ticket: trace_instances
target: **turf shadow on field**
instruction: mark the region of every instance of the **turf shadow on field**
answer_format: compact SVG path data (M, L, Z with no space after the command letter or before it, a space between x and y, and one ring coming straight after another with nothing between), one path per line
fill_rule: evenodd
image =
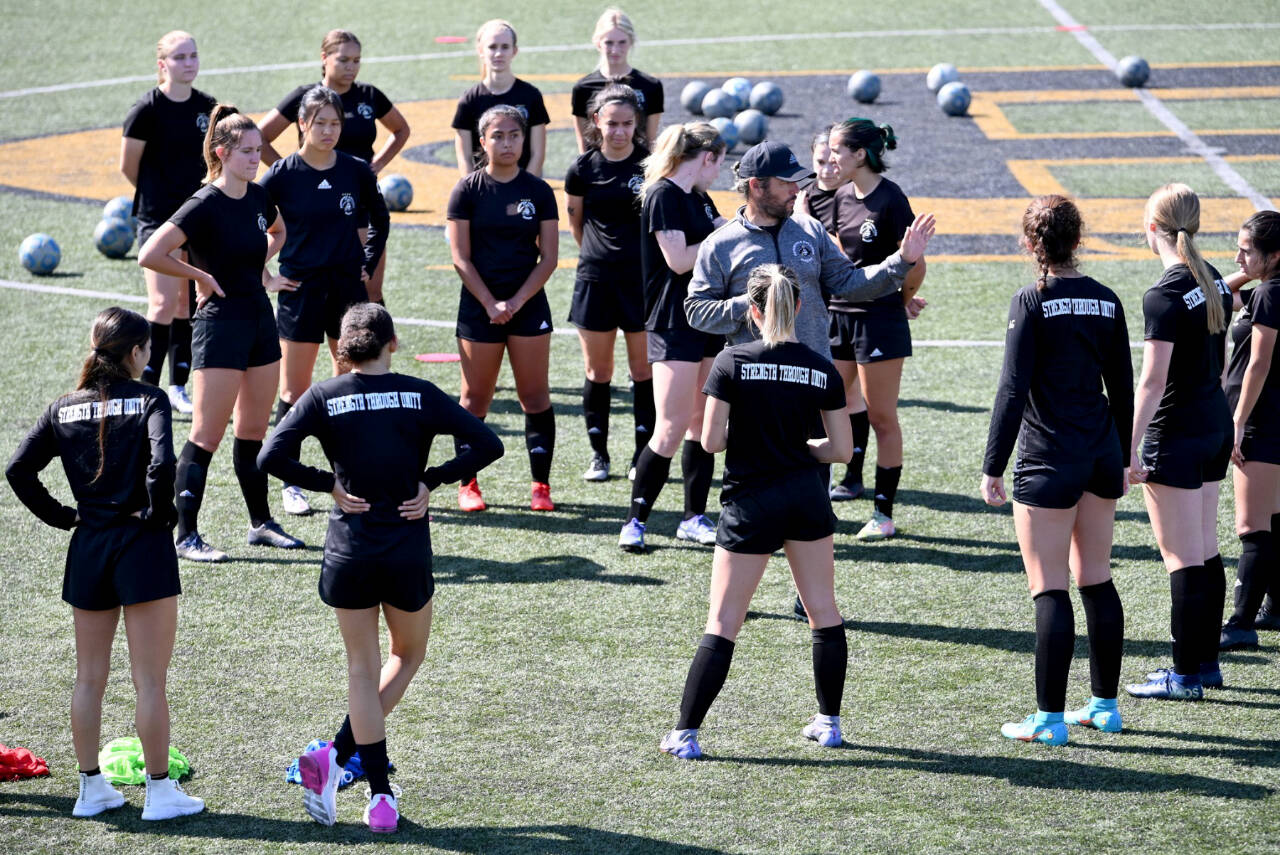
M1108 740L1091 743L1077 743L1075 747L1093 751L1148 756L1157 750L1162 756L1175 756L1210 760L1223 759L1229 760L1242 767L1261 768L1280 768L1280 740L1248 740L1252 744L1246 747L1231 748L1217 747L1187 747L1161 746L1156 749L1149 745L1126 744ZM1152 732L1133 729L1126 727L1124 732L1129 735L1150 736ZM1204 737L1197 736L1199 740L1209 741Z
M898 402L898 408L920 408L952 413L990 413L990 407L985 407L959 404L955 402L900 398Z
M488 532L501 528L515 534L558 535L594 535L616 537L623 524L622 516L623 508L616 503L588 504L556 501L556 510L552 513L531 512L526 504L500 504L487 501L489 507L485 512L470 513L447 507L432 510L433 520L438 524L446 523L460 527L478 527ZM679 522L679 514L656 512L650 517L661 524L650 528L657 532L674 531ZM663 515L675 517L675 521L666 528Z
M882 621L863 621L849 619L844 624L850 630L897 638L908 638L940 643L976 646L1022 654L1033 654L1036 649L1036 636L1034 631L914 623ZM1169 654L1169 642L1125 638L1123 651L1126 657L1161 657ZM1088 660L1087 638L1083 633L1077 633L1074 654L1074 658Z
M834 553L837 560L884 566L906 564L933 566L956 571L1004 573L1021 573L1024 568L1016 543L1008 541L985 542L901 534L888 541L866 545L843 535L853 533L862 524L854 521L847 532L838 527ZM1114 545L1111 554L1112 561L1160 562L1160 554L1154 546ZM912 541L932 541L940 541L947 547L959 546L1000 550L1010 554L986 555L954 551L954 548L937 548L903 545Z
M599 563L574 556L545 556L515 561L504 561L437 554L433 560L433 574L437 584L502 583L527 584L540 584L566 580L607 582L612 584L657 586L667 584L664 580L648 576L610 573Z
M0 792L0 817L93 823L125 833L150 836L157 844L161 839L266 841L298 845L315 844L330 846L379 843L362 823L345 822L327 828L307 819L287 820L233 813L218 813L213 806L196 815L161 823L141 822L137 803L81 820L70 819L75 797ZM565 824L500 827L469 826L438 828L422 826L408 817L401 817L397 834L385 843L414 844L460 853L500 853L590 855L603 852L643 852L661 855L726 855L723 850L682 844L636 835Z

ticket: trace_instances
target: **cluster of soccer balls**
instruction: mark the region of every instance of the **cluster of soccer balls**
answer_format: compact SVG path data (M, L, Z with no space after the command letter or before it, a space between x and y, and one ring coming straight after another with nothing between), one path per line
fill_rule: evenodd
M681 104L690 114L707 116L730 150L737 145L752 146L764 140L768 133L768 117L777 114L784 102L784 93L776 83L765 81L754 84L741 76L727 79L720 87L715 88L702 81L693 81L685 86L681 94Z

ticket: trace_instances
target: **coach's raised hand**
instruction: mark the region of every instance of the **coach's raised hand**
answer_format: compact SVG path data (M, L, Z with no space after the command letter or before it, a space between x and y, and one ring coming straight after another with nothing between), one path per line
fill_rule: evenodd
M936 222L933 213L925 213L916 216L911 226L905 231L901 244L900 250L903 260L913 264L922 257L929 241L936 231Z

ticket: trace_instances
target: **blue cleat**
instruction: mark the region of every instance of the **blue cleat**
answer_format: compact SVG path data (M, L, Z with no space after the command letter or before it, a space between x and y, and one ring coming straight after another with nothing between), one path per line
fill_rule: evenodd
M677 539L693 542L703 545L714 545L716 541L716 528L705 515L700 514L683 521L678 526L676 533Z
M1205 688L1221 688L1224 684L1223 676L1218 662L1202 664L1199 673L1201 686ZM1165 675L1173 673L1172 668L1159 668L1147 674L1145 678L1149 681L1162 679Z
M841 746L843 742L839 716L827 716L819 714L812 717L809 723L803 728L802 733L805 738L815 741L823 747L832 748Z
M623 526L619 538L619 547L625 551L636 552L643 552L645 548L644 537L646 526L636 518L632 518Z
M1103 699L1092 697L1085 707L1075 710L1070 710L1064 713L1064 720L1067 724L1084 726L1093 728L1103 732L1116 733L1122 731L1122 720L1114 699Z
M677 729L669 732L663 739L660 745L660 750L680 759L688 760L699 759L703 754L697 739L697 728L681 730Z
M1156 679L1151 679L1144 683L1126 684L1125 689L1130 695L1138 698L1184 700L1202 700L1204 696L1203 689L1198 676L1184 678L1170 670Z
M1027 716L1021 723L1005 723L1001 729L1002 735L1008 738L1026 742L1036 742L1056 746L1065 745L1068 741L1068 731L1061 714L1057 714L1058 718L1055 722L1048 720L1044 717L1049 714L1036 713Z

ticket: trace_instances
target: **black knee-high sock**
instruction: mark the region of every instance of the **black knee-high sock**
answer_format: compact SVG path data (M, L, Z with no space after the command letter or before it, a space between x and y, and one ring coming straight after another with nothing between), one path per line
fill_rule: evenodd
M176 533L177 540L181 541L190 533L197 532L198 515L204 492L208 468L212 458L212 453L187 440L177 460L175 479L176 504L179 520Z
M1198 679L1202 654L1201 628L1205 609L1203 565L1191 565L1169 573L1171 596L1171 630L1174 671L1178 674Z
M143 382L159 386L161 373L165 359L169 349L171 328L169 324L164 324L152 321L150 325L150 335L151 349L149 361L140 378Z
M1048 590L1034 597L1036 622L1036 649L1035 664L1037 704L1041 712L1064 712L1067 682L1075 641L1074 616L1068 592L1062 590Z
M590 445L593 451L608 460L608 435L611 404L611 382L595 382L585 379L582 397L583 411Z
M233 466L252 525L256 527L261 525L272 518L268 501L268 475L257 466L256 458L263 445L262 441L235 438L233 445Z
M1124 619L1123 606L1112 580L1108 578L1106 582L1079 588L1085 613L1089 645L1091 690L1094 697L1108 699L1117 697L1123 649Z
M699 643L688 672L682 698L677 729L700 728L707 712L723 686L729 670L735 646L733 641L713 634L704 634Z
M385 738L377 742L358 746L362 764L372 795L380 794L393 795L388 779L388 764Z
M885 467L877 466L875 473L875 486L874 503L875 509L887 517L892 518L894 502L902 468L901 466L891 467Z
M540 413L525 413L525 440L530 466L532 481L548 483L553 458L556 435L554 409L550 406Z
M819 712L824 715L839 716L846 676L848 652L845 628L842 624L812 630L812 659Z
M460 456L464 453L470 450L470 445L464 442L455 436L453 440L455 456ZM476 472L467 472L460 475L459 484L465 485L476 478ZM486 417L482 416L479 420L485 421Z
M1267 599L1269 600L1269 610L1273 615L1280 612L1280 560L1273 560L1270 570ZM1271 532L1280 531L1280 514L1273 514L1271 518Z
M170 368L170 384L177 386L185 386L189 378L190 373L192 330L191 321L187 318L174 318L171 327L169 348Z
M1220 553L1205 560L1204 568L1205 602L1202 626L1202 664L1212 665L1218 661L1219 638L1225 609L1226 590L1224 565Z
M631 498L627 519L637 519L642 523L646 522L657 499L667 480L671 464L671 458L657 454L648 446L644 446L636 462L636 476L633 482Z
M863 472L865 461L867 444L869 440L870 428L868 413L864 411L849 414L850 425L851 423L854 450L842 483L848 486L862 483Z
M650 379L642 381L633 381L632 387L635 446L632 462L634 466L642 450L647 444L652 434L656 420L656 411L653 390L653 381Z
M339 767L344 767L354 753L358 750L351 725L349 716L347 716L333 740L332 745L337 751L336 760Z
M1242 547L1237 569L1237 577L1234 590L1234 607L1232 615L1227 621L1227 627L1250 629L1254 627L1257 612L1268 587L1267 573L1275 559L1274 554L1273 534L1269 531L1253 531L1240 536Z
M282 398L278 398L275 411L275 424L279 425L284 418L292 408L292 403L286 401Z
M714 456L704 450L699 441L685 439L682 448L682 470L684 486L684 519L688 519L705 513L714 469Z

